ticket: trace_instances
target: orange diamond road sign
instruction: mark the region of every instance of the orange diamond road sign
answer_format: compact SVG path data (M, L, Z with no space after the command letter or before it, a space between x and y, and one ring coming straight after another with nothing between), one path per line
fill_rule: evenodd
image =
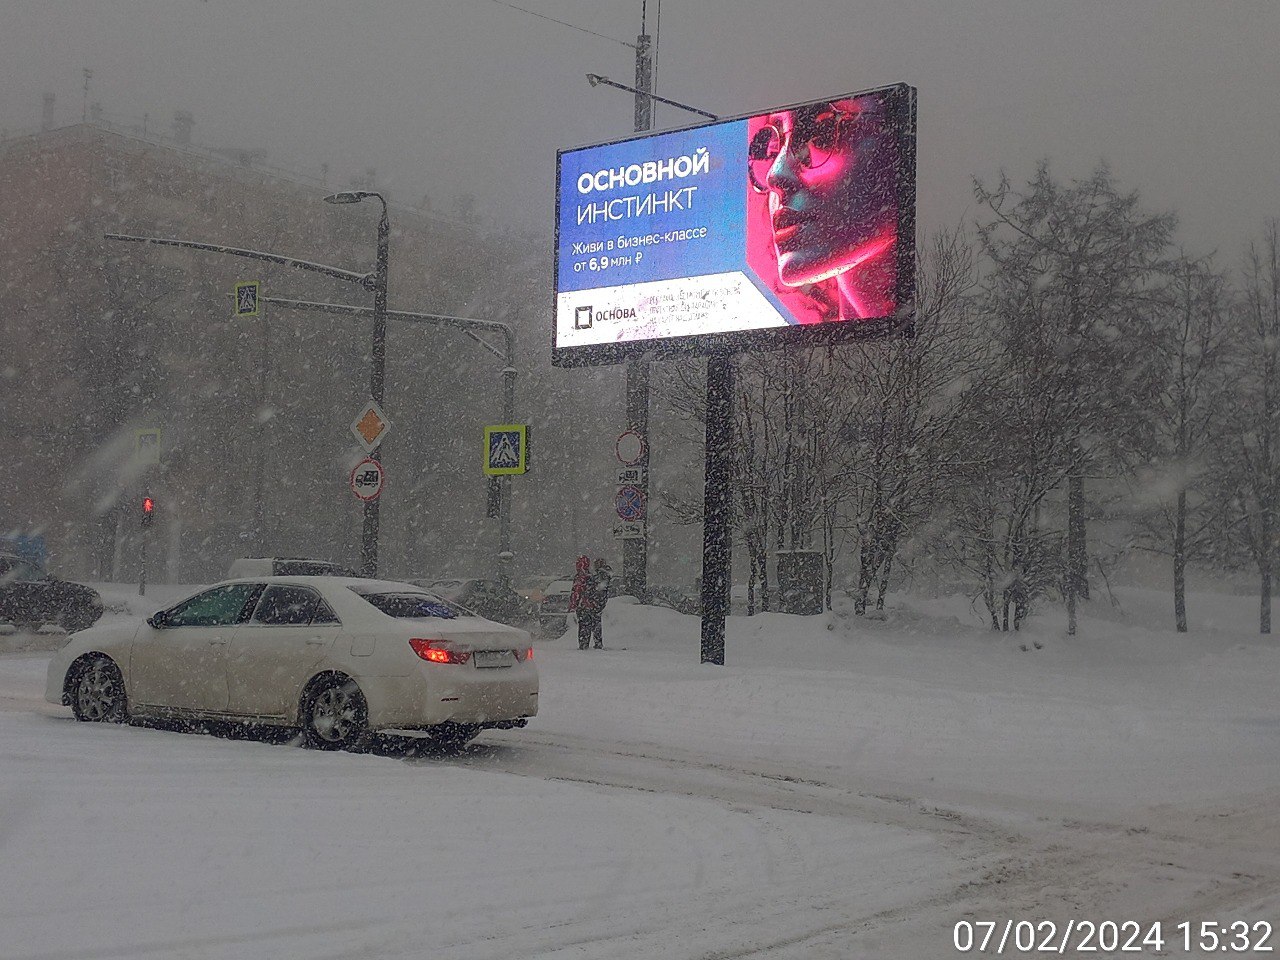
M372 452L382 441L391 428L391 424L377 403L371 400L364 406L351 425L351 431L366 452Z

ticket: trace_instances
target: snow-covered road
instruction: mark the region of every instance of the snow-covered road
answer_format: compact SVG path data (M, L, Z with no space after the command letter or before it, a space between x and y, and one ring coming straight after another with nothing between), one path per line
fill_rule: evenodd
M697 664L697 622L666 611L611 605L606 627L613 650L578 652L567 638L539 644L543 714L525 730L487 733L461 753L435 753L395 739L371 756L321 755L279 743L80 724L41 700L45 655L0 656L0 958L186 957L732 958L950 957L957 919L1280 920L1280 704L1272 694L1280 651L1228 624L1197 640L1101 621L1072 645L1046 633L1029 653L922 604L886 625L767 616L731 621L726 668Z

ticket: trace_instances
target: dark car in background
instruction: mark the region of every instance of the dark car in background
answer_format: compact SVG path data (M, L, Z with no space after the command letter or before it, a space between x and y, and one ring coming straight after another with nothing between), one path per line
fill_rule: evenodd
M92 626L103 614L103 603L100 595L90 587L51 576L38 566L16 555L0 554L0 622L10 623L18 627L33 627L54 623L71 633Z
M556 637L562 635L568 627L569 604L573 586L573 577L564 577L550 583L544 590L538 610L538 622L541 635L545 637Z
M449 578L433 580L423 579L409 581L466 610L493 621L515 626L525 618L525 602L515 591L496 580L480 578Z

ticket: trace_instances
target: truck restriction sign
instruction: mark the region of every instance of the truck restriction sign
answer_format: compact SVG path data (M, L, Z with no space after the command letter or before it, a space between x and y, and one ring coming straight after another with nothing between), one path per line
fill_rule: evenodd
M385 470L380 462L371 458L365 458L356 465L351 474L350 485L352 490L358 498L364 501L372 501L379 497L385 483Z

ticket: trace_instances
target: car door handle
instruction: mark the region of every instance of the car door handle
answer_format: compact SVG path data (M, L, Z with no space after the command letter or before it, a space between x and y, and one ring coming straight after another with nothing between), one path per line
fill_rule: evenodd
M305 640L305 644L312 646L317 646L325 644L327 642L322 638L313 638Z
M218 638L208 639L208 644L211 646L218 646L227 645L227 640Z

